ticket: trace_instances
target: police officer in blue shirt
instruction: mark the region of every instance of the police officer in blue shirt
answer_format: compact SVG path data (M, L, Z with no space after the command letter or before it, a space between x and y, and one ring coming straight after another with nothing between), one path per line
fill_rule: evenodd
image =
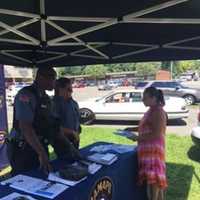
M56 153L60 154L64 154L69 150L68 147L69 147L65 138L60 132L60 127L59 120L55 119L52 115L52 107L51 100L45 92L45 90L53 90L55 84L56 74L53 68L39 68L37 72L35 82L31 86L25 87L19 91L15 98L14 105L14 113L13 128L11 132L11 138L8 144L9 156L13 174L19 173L39 167L43 169L47 172L51 171L51 166L49 162L48 151L48 144L52 144Z
M73 90L72 87L71 80L67 78L61 78L56 81L56 90L54 99L54 103L56 108L56 112L59 117L61 121L61 129L64 134L72 143L78 150L79 147L80 139L79 134L81 133L80 118L79 107L77 102L72 98L72 94Z

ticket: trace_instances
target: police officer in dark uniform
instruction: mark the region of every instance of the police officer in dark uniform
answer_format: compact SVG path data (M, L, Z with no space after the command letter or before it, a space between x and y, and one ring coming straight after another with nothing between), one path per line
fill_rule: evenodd
M55 151L58 155L65 154L69 149L67 142L62 135L59 130L59 121L52 117L51 112L51 102L49 97L45 92L45 90L53 90L56 77L56 73L53 68L39 68L37 72L35 82L31 86L25 87L19 91L15 98L14 105L14 113L13 128L11 132L11 138L8 147L9 151L9 156L13 174L19 173L40 167L47 172L51 171L51 166L49 162L48 151L48 144L52 144Z
M81 129L80 122L80 115L78 103L73 99L72 94L73 92L71 80L67 78L59 78L56 82L56 87L54 99L54 106L57 108L56 111L61 123L61 129L63 133L74 146L74 147L78 149L79 148L80 138Z

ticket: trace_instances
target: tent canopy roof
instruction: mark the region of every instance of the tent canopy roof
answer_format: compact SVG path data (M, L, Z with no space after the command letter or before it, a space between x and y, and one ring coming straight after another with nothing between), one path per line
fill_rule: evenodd
M69 1L63 0L56 1L38 0L8 0L0 2L0 63L13 65L30 66L66 66L81 65L103 63L115 63L145 61L179 60L184 59L200 59L200 0L126 0L122 1L110 0L103 0L99 1L89 0L82 1L78 0Z

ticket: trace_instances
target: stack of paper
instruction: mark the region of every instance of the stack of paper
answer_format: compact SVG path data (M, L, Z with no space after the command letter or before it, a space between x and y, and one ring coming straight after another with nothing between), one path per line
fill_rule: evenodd
M68 186L60 184L54 183L48 182L50 181L45 181L40 179L27 176L23 175L18 175L14 177L1 182L2 185L8 185L11 187L25 192L36 195L52 199L54 198L68 188Z
M94 146L94 147L90 149L90 152L104 153L105 152L111 151L122 154L125 153L133 151L135 148L135 146L131 145L114 144L109 145L105 144L106 145L100 145Z
M88 170L90 174L94 174L99 170L101 169L102 165L94 163L93 163L88 166Z
M101 153L106 152L110 150L111 150L111 149L113 145L111 144L102 144L104 145L99 145L95 146L90 149L91 152L97 152Z
M104 154L97 153L93 154L87 157L88 159L88 160L98 163L105 165L110 165L116 161L118 157L117 156L116 154L108 153Z
M114 144L111 150L118 153L123 154L124 153L133 152L133 150L137 147L133 145L126 145Z
M38 200L32 197L27 195L23 195L18 193L12 193L2 198L0 198L0 200L15 200L19 199L20 200L20 199L29 200Z

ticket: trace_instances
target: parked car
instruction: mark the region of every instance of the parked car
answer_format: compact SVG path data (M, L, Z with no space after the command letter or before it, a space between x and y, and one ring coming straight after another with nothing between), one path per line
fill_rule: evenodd
M145 112L146 112L148 108L144 106L142 100L143 90L128 89L124 90L120 90L114 91L103 97L95 98L90 99L79 103L80 110L82 122L88 124L95 120L140 120ZM183 98L177 97L173 97L165 96L166 104L164 108L168 114L168 119L179 119L188 117L188 109L186 108L186 104Z
M122 82L122 86L126 87L131 86L131 82L127 79L124 79Z
M138 82L135 87L137 89L144 89L144 88L152 86L162 90L163 91L165 95L176 96L184 98L188 106L189 105L190 105L200 101L200 90L195 88L192 88L184 86L180 83L176 81L141 81L143 82Z
M192 81L193 79L194 73L184 73L180 75L179 80L182 81Z
M192 129L192 131L191 136L194 143L194 144L200 148L200 109L197 117L198 119L197 118L198 121L197 126Z
M96 81L92 80L88 80L87 82L86 80L86 85L91 87L96 86Z
M111 81L113 80L107 82L107 84L113 88L117 88L119 85L120 84L116 81Z
M99 85L98 86L98 90L112 90L112 86L111 86L107 84L101 84Z
M86 86L85 83L81 82L76 82L72 84L73 88L84 88Z

